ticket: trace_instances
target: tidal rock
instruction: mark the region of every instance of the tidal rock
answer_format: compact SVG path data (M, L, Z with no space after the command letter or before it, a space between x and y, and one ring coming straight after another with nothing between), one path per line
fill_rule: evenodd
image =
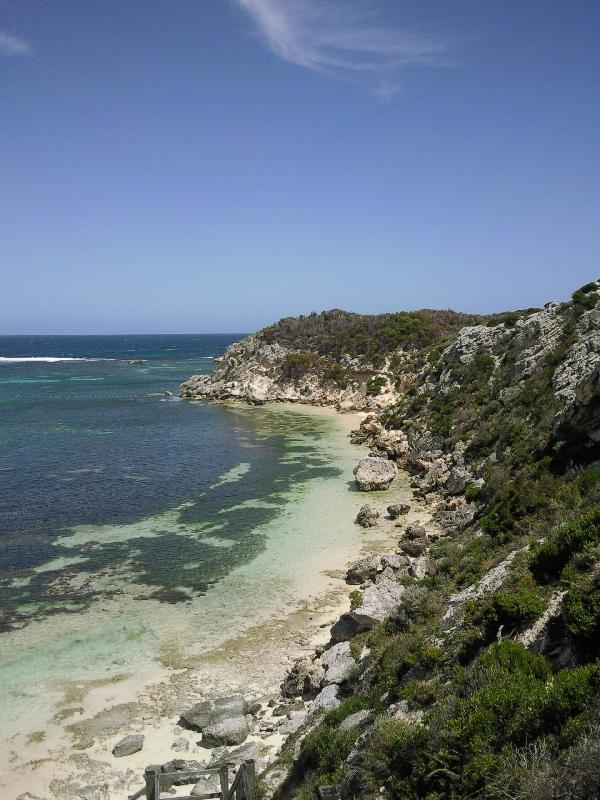
M411 506L408 504L394 504L387 507L387 511L389 516L392 520L396 520L400 517L409 513Z
M226 719L220 722L207 726L203 729L202 744L207 747L216 747L222 745L239 745L243 743L249 734L249 724L245 717L240 716Z
M348 640L358 633L369 630L392 614L397 608L405 589L401 584L384 577L380 582L369 586L365 589L361 606L342 615L331 629L331 635L334 642L340 642Z
M365 709L348 716L340 723L339 728L340 731L348 731L367 728L374 720L376 715L374 711Z
M319 690L324 674L324 666L317 660L313 661L307 657L297 661L285 678L281 687L282 693L284 697L305 697L314 695Z
M338 707L340 705L339 692L339 687L335 684L330 684L324 688L310 704L309 709L311 713L321 710L328 711Z
M379 511L373 506L369 504L365 504L360 509L356 518L356 522L365 528L373 527L377 525L377 522L380 515Z
M222 697L212 701L204 701L196 704L190 709L182 714L181 717L188 727L201 731L208 726L232 718L243 716L247 713L247 704L244 698L241 694L235 694Z
M115 757L121 757L134 754L142 750L144 742L144 735L138 734L133 734L124 737L114 746L112 752Z
M324 685L341 684L349 681L356 676L358 667L357 663L352 655L349 642L345 641L333 646L328 650L323 653L320 659L325 668Z
M394 479L397 473L397 468L395 463L388 459L370 456L362 459L354 470L355 481L359 490L364 491L375 491L384 490L388 488Z
M381 557L376 555L369 555L351 564L346 575L346 583L353 585L359 585L368 580L374 580L381 563Z

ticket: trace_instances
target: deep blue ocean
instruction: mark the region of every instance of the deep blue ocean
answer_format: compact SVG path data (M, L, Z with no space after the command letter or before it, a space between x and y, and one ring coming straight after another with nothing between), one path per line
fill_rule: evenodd
M287 485L331 474L331 466L307 445L304 459L285 459L285 439L294 423L319 435L319 420L300 417L295 421L267 420L264 415L243 413L228 406L178 400L178 385L190 375L212 371L213 359L241 335L20 336L0 339L0 630L49 614L81 610L113 590L107 580L101 588L87 576L110 574L110 570L127 561L130 581L161 602L181 603L205 592L233 566L256 556L264 546L259 527L275 515ZM134 523L176 508L177 524L158 535L140 535L134 542L110 535L110 527ZM182 532L186 526L218 531L219 542ZM68 539L83 526L107 526L96 536ZM269 499L261 505L242 505L253 498Z

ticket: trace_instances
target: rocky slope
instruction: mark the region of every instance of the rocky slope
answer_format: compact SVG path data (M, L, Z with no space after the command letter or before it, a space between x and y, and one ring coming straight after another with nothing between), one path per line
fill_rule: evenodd
M574 293L568 302L500 315L412 341L389 341L370 363L342 332L343 348L319 337L305 335L300 350L290 349L289 336L299 328L287 320L232 347L211 378L193 379L182 387L182 396L314 402L371 410L353 436L356 443L369 443L372 455L354 471L358 489L373 493L356 521L366 527L379 525L386 515L376 492L394 481L397 469L409 471L415 500L425 523L404 520L405 507L391 506L386 513L399 526L396 550L363 559L349 569L350 607L332 627L330 644L295 665L282 687L283 696L302 706L279 760L265 775L267 789L280 797L310 798L318 785L337 783L344 797L445 798L591 799L600 797L600 479L600 284L594 281ZM345 387L326 383L324 363L330 377L338 367L351 373Z

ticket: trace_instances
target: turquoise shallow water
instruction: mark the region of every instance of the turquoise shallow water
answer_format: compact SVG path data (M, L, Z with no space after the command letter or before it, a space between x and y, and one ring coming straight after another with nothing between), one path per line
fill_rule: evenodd
M7 697L0 729L7 743L47 725L73 689L100 680L134 676L140 684L156 679L157 670L198 665L207 650L253 626L282 616L310 593L328 587L322 570L336 568L360 549L360 531L351 523L362 498L348 487L354 451L347 439L347 426L336 416L299 409L242 407L183 402L165 394L194 372L213 368L206 351L214 355L225 349L227 339L200 340L178 348L163 337L161 342L141 341L133 357L145 360L140 366L123 363L124 346L93 350L98 361L0 361L0 406L2 410L0 492L3 510L0 532L2 610L5 628L0 635L0 683ZM83 357L76 341L61 349L71 358ZM0 356L6 356L6 346L0 338Z
M0 338L0 586L0 610L4 630L45 614L77 610L115 591L109 581L102 587L77 577L101 573L127 561L128 581L162 602L177 603L203 593L233 567L256 556L264 545L258 528L278 513L286 486L329 471L329 466L306 445L301 460L285 460L287 426L266 428L253 417L219 406L181 402L164 392L176 394L179 383L192 373L211 370L214 357L236 337L150 337L100 337ZM168 510L170 522L150 535L135 536L135 523ZM293 424L318 435L319 420L304 419ZM110 527L133 525L127 539L108 535ZM270 497L270 503L235 509L249 499ZM96 540L80 533L83 526L98 526ZM144 360L142 365L129 365L125 359ZM79 360L32 361L27 358ZM211 540L198 534L212 532ZM227 474L244 480L223 479Z

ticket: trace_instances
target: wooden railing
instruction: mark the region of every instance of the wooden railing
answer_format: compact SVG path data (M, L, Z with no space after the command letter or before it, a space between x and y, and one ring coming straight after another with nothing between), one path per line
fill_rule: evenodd
M180 785L195 783L202 778L219 775L219 791L196 795L179 796L173 800L232 800L254 800L255 788L255 760L247 760L240 764L231 786L229 784L229 767L213 768L186 771L162 772L161 766L148 766L145 771L145 787L129 797L129 800L136 800L144 796L148 800L161 800L161 789L167 791L176 783Z

